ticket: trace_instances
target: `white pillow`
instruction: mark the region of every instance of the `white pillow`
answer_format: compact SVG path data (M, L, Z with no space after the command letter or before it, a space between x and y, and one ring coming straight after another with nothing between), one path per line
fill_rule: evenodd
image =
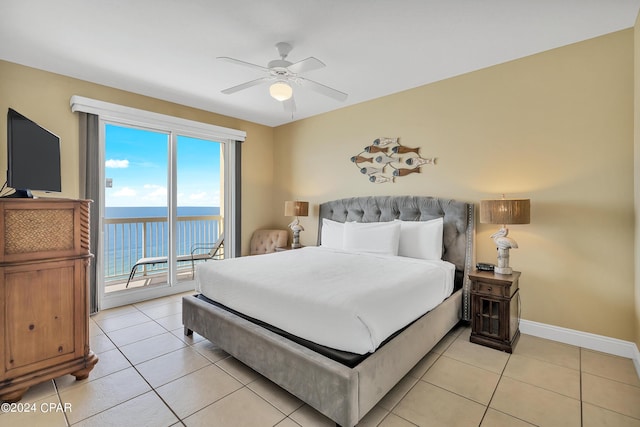
M354 223L350 222L344 225L344 249L356 252L364 252L397 256L400 237L400 230L401 224L397 222Z
M400 238L398 251L398 255L408 257L429 260L439 260L442 258L443 236L443 217L427 221L404 221L396 220L401 226Z
M321 247L325 247L335 249L343 249L344 245L344 223L342 223L323 218L321 234Z

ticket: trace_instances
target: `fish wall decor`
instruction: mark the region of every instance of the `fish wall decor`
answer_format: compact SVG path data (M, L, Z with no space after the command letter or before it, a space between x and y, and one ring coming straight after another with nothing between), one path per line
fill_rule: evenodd
M376 139L360 153L349 158L358 168L361 173L367 176L369 181L373 183L382 183L395 182L395 178L409 175L421 172L421 167L425 165L436 165L436 157L424 158L420 156L420 147L412 148L400 145L399 138L380 137ZM378 166L380 167L372 167L372 164Z

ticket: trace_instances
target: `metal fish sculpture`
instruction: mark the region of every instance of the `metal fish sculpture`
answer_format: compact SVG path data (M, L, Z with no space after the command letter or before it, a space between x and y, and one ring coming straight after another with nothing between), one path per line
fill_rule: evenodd
M374 158L377 163L386 164L394 162L398 162L401 160L389 156L387 155L380 155Z
M359 156L352 156L350 160L355 163L369 162L372 163L373 161L373 159L368 157L361 156L357 155Z
M378 138L373 141L373 145L378 146L384 147L389 145L392 144L397 143L398 139L399 138L395 138L381 137L382 138Z
M364 148L364 152L365 151L369 153L376 153L381 152L385 154L387 153L388 147L383 147L372 145Z
M418 154L419 154L419 147L414 148L404 147L406 146L397 145L399 146L392 147L392 152L398 154L406 153L410 153L412 152Z
M404 169L397 169L393 171L393 176L405 176L414 173L420 173L420 169L418 168L410 169L406 169L402 168Z
M369 177L369 181L373 183L384 183L389 182L394 180L391 178L380 175L372 175Z
M410 166L419 167L426 164L435 165L436 163L436 158L424 158L418 157L416 158L410 158L405 161L406 164Z
M360 172L363 174L371 175L372 174L381 173L383 170L383 168L364 167L360 169Z

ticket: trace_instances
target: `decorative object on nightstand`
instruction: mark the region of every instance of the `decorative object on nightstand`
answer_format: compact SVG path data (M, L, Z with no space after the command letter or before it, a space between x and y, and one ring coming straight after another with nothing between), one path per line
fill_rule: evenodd
M284 216L296 216L295 220L290 223L289 226L293 232L293 239L291 247L292 249L296 249L301 247L299 240L299 235L300 231L304 231L304 228L299 223L299 216L308 216L308 209L309 203L304 201L285 201L285 209Z
M472 329L470 341L474 343L483 345L507 352L512 353L520 334L519 327L520 298L518 281L520 276L520 272L514 271L509 275L498 274L490 272L476 270L474 273L470 273L472 309L471 315Z
M502 199L496 200L482 200L480 203L480 222L490 224L501 224L502 226L497 232L491 235L497 247L498 253L498 263L494 271L500 274L512 274L512 269L509 265L509 248L518 248L517 242L508 236L509 229L505 225L514 224L530 224L530 199L505 199L503 194Z

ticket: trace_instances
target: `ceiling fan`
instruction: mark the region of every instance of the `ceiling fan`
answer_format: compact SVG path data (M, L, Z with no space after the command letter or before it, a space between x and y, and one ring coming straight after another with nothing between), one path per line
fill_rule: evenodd
M218 59L258 70L268 74L266 76L235 86L222 90L223 94L231 94L264 83L270 83L270 94L275 99L283 102L285 111L293 113L296 109L293 94L292 84L307 88L339 101L345 101L348 95L340 91L301 76L300 74L325 67L325 64L316 58L310 57L295 63L285 60L293 47L287 42L279 42L275 46L281 59L271 60L266 67L228 57L218 57Z

